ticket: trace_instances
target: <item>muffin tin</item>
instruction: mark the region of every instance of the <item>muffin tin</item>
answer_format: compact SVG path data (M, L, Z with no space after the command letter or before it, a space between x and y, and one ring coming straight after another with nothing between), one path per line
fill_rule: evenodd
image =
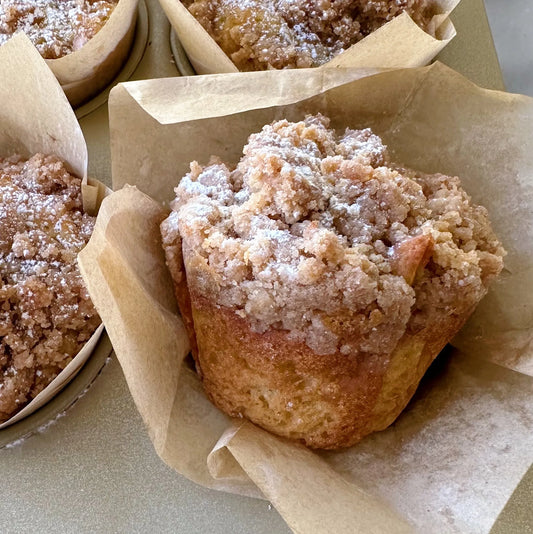
M0 462L4 475L4 498L0 510L0 530L22 530L25 526L37 530L129 531L138 532L156 529L160 532L289 532L288 528L268 503L211 491L197 486L164 466L153 450L131 399L119 366L111 354L112 349L108 336L104 335L90 359L73 381L53 400L30 417L0 432L0 448L9 446L0 452ZM129 79L141 79L194 74L193 70L156 0L141 1L134 43L127 62L113 84ZM502 90L503 84L484 11L482 0L463 0L453 17L459 35L438 58L481 85ZM87 141L89 152L89 175L111 185L107 103L109 88L76 111ZM65 418L59 417L75 404Z

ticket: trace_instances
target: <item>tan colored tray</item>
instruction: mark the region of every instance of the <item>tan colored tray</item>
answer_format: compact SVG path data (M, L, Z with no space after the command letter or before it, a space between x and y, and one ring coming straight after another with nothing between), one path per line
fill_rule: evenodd
M200 487L173 472L162 463L155 453L129 394L121 369L114 358L102 369L110 350L109 340L105 336L98 348L75 380L52 402L41 409L11 436L0 434L0 446L33 433L32 437L0 451L0 470L2 474L3 490L0 506L0 532L119 532L275 534L288 533L288 528L275 510L266 502L211 491ZM504 88L484 9L483 0L464 0L452 17L459 35L438 58L479 84L494 89ZM173 38L171 47L170 27L156 0L146 0L148 40L145 47L137 36L130 58L118 79L143 79L172 76L192 73L178 42ZM89 147L89 175L111 185L107 105L105 92L77 111ZM493 534L525 532L533 522L531 511L533 471L518 489L494 529ZM55 417L70 407L65 417ZM87 386L92 383L91 388L83 395ZM140 53L135 62L131 58Z

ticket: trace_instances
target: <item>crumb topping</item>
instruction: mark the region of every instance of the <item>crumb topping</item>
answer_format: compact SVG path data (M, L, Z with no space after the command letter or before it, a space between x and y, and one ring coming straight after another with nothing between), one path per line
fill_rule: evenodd
M79 351L92 334L100 322L78 270L76 256L89 240L95 220L82 212L81 180L71 175L59 158L37 154L27 161L17 156L0 160L0 422L6 420L30 401L52 381Z
M195 0L184 2L190 11L231 59L240 70L258 70L303 67L315 67L328 61L403 12L407 12L422 29L427 30L429 23L436 12L435 0Z
M17 31L24 31L45 59L57 59L79 49L97 33L107 21L119 0L1 0L0 5L0 45L4 43Z
M349 130L338 136L325 117L318 115L293 124L284 119L264 127L261 132L251 135L235 170L215 159L206 168L193 161L190 172L179 182L169 218L162 225L163 241L171 273L179 272L182 252L191 296L200 295L248 320L255 332L277 329L288 331L293 339L306 342L317 354L354 353L389 354L405 332L416 332L448 315L467 316L486 292L488 282L502 270L504 250L491 229L486 210L473 204L456 177L416 172L391 163L381 139L369 130Z

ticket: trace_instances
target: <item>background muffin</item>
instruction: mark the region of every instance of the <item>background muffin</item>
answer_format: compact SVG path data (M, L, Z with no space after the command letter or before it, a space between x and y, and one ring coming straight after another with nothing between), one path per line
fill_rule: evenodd
M102 28L109 18L119 0L4 0L0 5L0 45L7 41L16 31L24 31L45 59L57 59L79 49L85 44Z
M28 160L18 157L0 158L0 415L0 422L4 422L30 402L62 371L94 333L100 321L79 273L76 258L89 239L94 226L94 218L82 212L81 179L71 176L62 161L55 157L38 154Z
M197 0L184 2L195 17L240 70L258 70L303 67L315 67L327 62L403 12L407 12L422 29L426 30L436 10L435 2L431 0L314 0L310 1L265 0Z

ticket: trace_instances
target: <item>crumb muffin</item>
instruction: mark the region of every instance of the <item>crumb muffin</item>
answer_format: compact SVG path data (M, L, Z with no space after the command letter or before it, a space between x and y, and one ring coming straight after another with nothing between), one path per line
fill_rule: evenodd
M368 434L391 424L408 402L430 363L465 322L502 268L503 248L491 228L485 208L474 205L456 177L418 172L390 163L385 144L369 130L349 130L338 136L320 114L296 123L281 120L250 136L242 158L234 169L215 159L205 168L195 162L177 187L171 214L161 225L167 263L175 283L177 299L190 336L199 375L210 400L229 415L246 418L268 430L317 448L349 447Z
M78 50L94 36L108 20L119 0L3 0L0 4L0 45L7 41L16 31L24 31L45 59L57 59Z
M184 2L188 9L241 71L306 67L315 67L327 62L403 12L407 12L422 29L426 30L437 9L434 0L278 0L195 0Z
M58 375L79 351L96 329L100 322L83 282L77 266L77 254L87 243L94 227L94 218L82 213L81 180L69 174L62 161L55 157L38 154L27 160L17 156L0 159L0 422L4 422L26 405Z

